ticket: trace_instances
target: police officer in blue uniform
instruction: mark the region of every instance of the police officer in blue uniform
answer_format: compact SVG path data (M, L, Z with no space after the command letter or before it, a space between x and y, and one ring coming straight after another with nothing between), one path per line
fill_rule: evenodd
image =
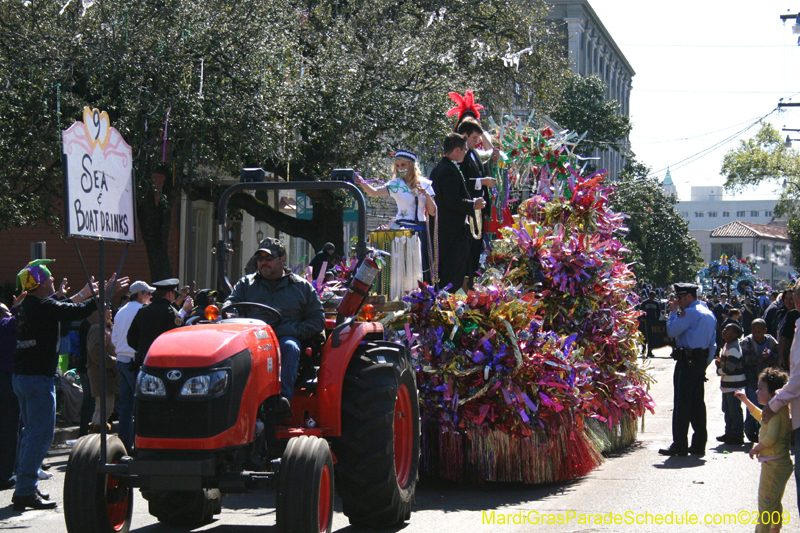
M667 322L667 335L676 339L677 348L673 348L673 356L676 360L673 380L674 390L674 402L672 422L673 443L667 448L660 449L659 454L669 456L704 455L707 439L706 416L706 408L704 400L704 387L706 368L716 353L716 320L712 311L697 299L697 285L685 283L675 283L674 288L676 299L669 302L669 316ZM688 446L688 431L690 423L693 429L692 444Z

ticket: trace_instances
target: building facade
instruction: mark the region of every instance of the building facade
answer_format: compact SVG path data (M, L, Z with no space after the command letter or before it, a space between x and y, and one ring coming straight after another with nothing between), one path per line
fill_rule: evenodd
M676 206L685 220L689 223L690 230L712 230L735 220L758 224L769 224L774 221L774 210L777 200L723 200L723 186L691 186L691 201L679 201Z
M562 45L568 55L571 71L582 76L598 75L607 85L606 99L616 99L620 105L620 113L630 116L630 95L635 72L626 58L587 0L546 0L552 7L550 19L555 21L562 34ZM627 140L619 150L602 151L598 149L594 155L599 158L597 168L604 168L609 171L611 181L615 181L625 162L623 154L631 150Z
M760 268L757 276L769 282L772 287L785 287L794 271L790 260L788 231L786 227L777 225L756 224L751 222L734 221L708 232L712 259L718 259L724 254L730 257L744 258L751 257L756 259Z
M790 246L785 221L775 219L774 209L778 200L723 200L723 186L692 186L690 200L677 202L676 207L688 224L691 235L698 241L703 259L707 263L717 260L724 254L730 257L745 258L754 257L760 266L759 276L768 281L786 280L795 271L791 265ZM662 185L667 194L676 194L675 187L668 172Z

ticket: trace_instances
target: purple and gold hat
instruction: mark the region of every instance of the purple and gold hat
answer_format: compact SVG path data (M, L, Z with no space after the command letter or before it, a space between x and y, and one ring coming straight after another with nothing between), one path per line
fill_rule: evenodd
M36 290L39 286L47 281L51 275L50 270L44 266L56 260L53 259L37 259L28 263L17 275L17 291L31 291Z

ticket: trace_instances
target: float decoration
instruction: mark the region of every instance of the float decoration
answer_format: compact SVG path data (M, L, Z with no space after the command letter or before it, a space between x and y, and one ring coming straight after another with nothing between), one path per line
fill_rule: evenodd
M621 256L625 250L615 236L623 229L624 216L608 210L608 199L613 189L603 184L604 174L579 175L565 137L546 129L539 131L513 127L514 133L501 137L513 175L526 168L535 194L520 205L514 226L497 228L500 237L492 242L485 269L474 290L465 295L452 295L424 285L404 298L408 310L386 324L391 339L406 343L415 357L423 423L423 470L455 480L521 481L527 483L560 481L585 475L602 462L602 453L630 444L636 437L636 421L655 406L646 391L651 380L636 361L640 349L633 275Z

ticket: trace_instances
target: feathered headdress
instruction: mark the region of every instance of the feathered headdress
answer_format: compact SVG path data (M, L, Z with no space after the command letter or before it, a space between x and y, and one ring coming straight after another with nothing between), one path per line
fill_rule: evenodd
M474 113L479 120L480 118L480 110L485 109L482 105L475 103L474 98L473 90L467 90L463 97L457 92L448 92L449 96L457 105L449 110L448 109L447 116L457 115L459 120L460 120L465 111L470 111Z

